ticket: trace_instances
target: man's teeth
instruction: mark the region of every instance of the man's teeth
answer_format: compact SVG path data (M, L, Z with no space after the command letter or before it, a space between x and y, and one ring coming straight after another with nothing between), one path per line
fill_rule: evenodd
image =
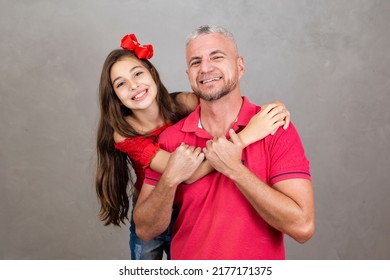
M202 84L208 83L209 82L216 81L220 80L220 77L215 77L217 78L213 78L201 81Z
M141 98L146 92L146 90L138 94L131 99L135 100Z

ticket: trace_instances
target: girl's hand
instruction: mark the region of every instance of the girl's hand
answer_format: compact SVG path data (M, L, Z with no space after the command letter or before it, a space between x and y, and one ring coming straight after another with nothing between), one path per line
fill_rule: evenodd
M287 129L290 123L290 114L283 103L278 101L262 106L260 111L256 115L252 117L245 129L240 132L239 136L245 147L255 142L260 140L269 135L274 135L279 127L283 125L283 129Z
M285 103L283 103L279 101L275 101L270 104L276 104L277 106L281 106L286 114L286 116L284 120L285 120L285 125L284 123L283 128L285 131L288 127L290 123L291 115L290 117L290 112L289 112L284 104ZM276 131L277 129L271 134L273 135Z

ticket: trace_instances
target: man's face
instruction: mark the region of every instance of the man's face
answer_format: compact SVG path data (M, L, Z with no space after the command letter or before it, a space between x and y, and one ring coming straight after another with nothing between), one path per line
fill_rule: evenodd
M243 58L238 56L238 52L234 43L231 39L227 38L220 34L214 34L204 35L193 40L189 43L186 49L187 69L187 74L193 91L201 98L205 100L216 100L228 94L237 88L239 80L244 72L244 67Z

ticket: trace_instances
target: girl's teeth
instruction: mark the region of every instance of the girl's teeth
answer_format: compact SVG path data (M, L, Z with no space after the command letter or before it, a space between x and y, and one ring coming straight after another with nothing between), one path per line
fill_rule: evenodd
M133 97L133 100L135 100L140 98L147 92L145 91L142 92Z

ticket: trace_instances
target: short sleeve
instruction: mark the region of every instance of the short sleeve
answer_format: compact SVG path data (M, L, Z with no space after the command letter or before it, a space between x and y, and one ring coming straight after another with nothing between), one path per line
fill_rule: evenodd
M297 131L293 124L291 122L288 130L279 129L275 136L271 138L270 149L271 153L270 164L271 168L270 173L270 183L275 184L276 182L288 179L295 179L299 178L311 180L309 161L306 156L301 140Z
M161 174L155 171L150 168L148 168L145 170L145 174L144 183L151 185L156 186L161 176Z
M146 169L159 149L159 145L156 141L156 136L147 137L141 136L136 136L138 137L128 138L121 142L115 143L115 148L116 148L125 153L128 154L132 162L136 162L139 167Z

